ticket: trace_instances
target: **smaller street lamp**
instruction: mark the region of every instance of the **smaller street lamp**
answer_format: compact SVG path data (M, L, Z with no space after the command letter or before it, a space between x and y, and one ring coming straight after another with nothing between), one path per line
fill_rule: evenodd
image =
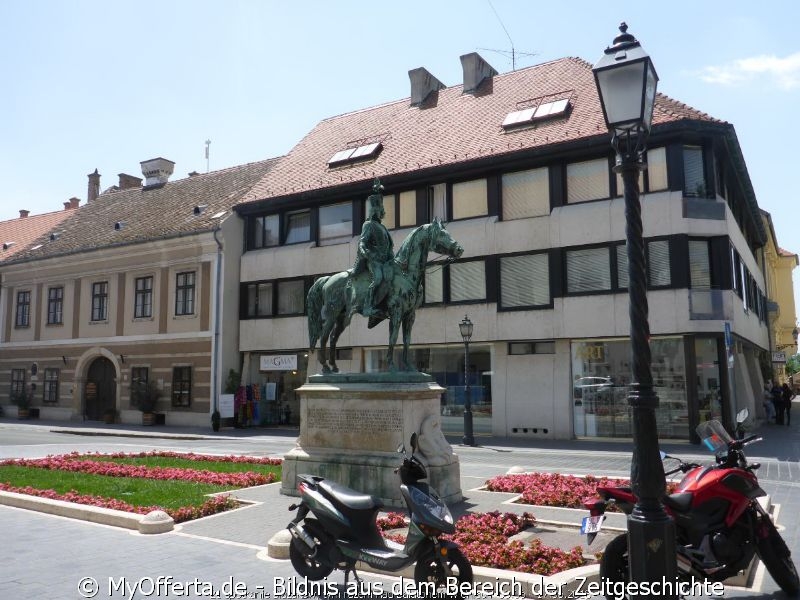
M798 339L798 328L796 327L792 330L793 344L788 344L780 345L776 346L776 350L781 350L786 348L797 347Z
M459 324L460 332L465 345L465 366L464 370L465 390L464 419L464 428L463 445L474 446L475 444L473 433L473 417L471 407L471 394L469 378L469 344L473 331L473 324L466 314L464 318Z

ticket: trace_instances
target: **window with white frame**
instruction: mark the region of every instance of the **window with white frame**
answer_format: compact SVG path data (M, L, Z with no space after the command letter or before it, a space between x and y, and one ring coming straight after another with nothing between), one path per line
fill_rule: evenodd
M285 215L285 229L284 244L291 244L310 241L311 229L310 225L311 221L310 209L305 210L290 212Z
M462 219L488 215L487 182L486 178L456 183L452 187L452 205L453 219Z
M147 276L141 277L135 279L135 299L134 318L147 318L152 317L153 285L153 276Z
M91 320L94 321L105 321L108 317L108 284L107 280L102 282L94 282L92 285L92 297Z
M550 211L549 182L549 171L547 167L503 174L502 179L502 212L504 220L509 220L548 215Z
M449 266L450 274L450 302L460 302L478 300L485 300L486 294L485 261L474 261L453 263Z
M48 316L47 323L51 325L56 324L63 324L63 303L64 289L62 285L57 287L52 287L48 289Z
M609 164L606 158L567 164L567 200L569 204L599 199L609 198Z
M500 307L507 308L549 305L551 301L549 275L549 258L547 253L534 254L505 257L500 258Z
M195 281L196 275L194 271L182 272L176 274L175 307L175 315L193 315L195 312Z
M566 250L567 293L578 293L611 290L610 266L610 255L608 247L599 247L570 250Z
M55 368L46 368L44 371L43 396L43 401L49 403L56 403L59 399L59 369Z
M319 246L338 244L349 242L353 237L353 218L352 220L353 207L351 202L345 202L332 205L322 206L319 209Z
M15 327L21 328L30 326L31 291L26 290L17 292L16 316L15 319Z
M278 281L278 315L284 315L303 314L305 309L304 303L305 297L304 281L301 279L297 280Z

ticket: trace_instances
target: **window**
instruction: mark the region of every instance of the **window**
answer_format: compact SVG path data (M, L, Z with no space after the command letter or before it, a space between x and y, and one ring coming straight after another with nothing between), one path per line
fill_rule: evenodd
M291 244L310 241L310 210L306 210L287 213L285 219L285 244Z
M30 327L30 315L31 293L30 291L19 291L17 294L17 302L15 324L16 327Z
M153 281L153 276L135 278L135 301L134 318L147 318L152 317Z
M502 126L506 130L514 127L528 124L534 121L557 117L565 114L570 105L569 98L561 98L550 100L553 96L541 97L538 105L509 113L503 121ZM546 99L551 101L543 101Z
M175 315L194 315L195 285L195 272L181 272L176 275Z
M606 198L610 197L609 188L609 168L607 158L567 164L567 203L575 203Z
M330 245L349 242L353 236L353 210L351 202L319 207L319 246Z
M363 160L367 160L376 157L384 147L380 141L355 147L353 147L338 151L329 159L328 166L332 167Z
M96 282L92 284L92 304L91 321L105 321L108 317L108 281L103 282Z
M664 147L647 150L647 159L648 191L651 192L668 189L667 168L666 159L666 151Z
M502 178L502 189L503 219L508 220L546 215L550 214L549 181L548 167L504 174Z
M428 192L428 204L429 222L432 222L435 217L437 217L446 222L448 219L446 197L446 184L437 184L429 187Z
M450 265L450 302L458 302L480 300L485 300L486 296L485 264L483 260L477 261L454 263Z
M53 287L48 289L48 324L63 324L63 287L59 286L60 287Z
M510 342L508 345L508 355L514 355L541 354L555 354L555 341L545 341L543 342Z
M399 194L399 227L412 227L416 225L416 191L407 191Z
M550 294L549 269L549 256L545 253L527 255L500 258L500 306L506 308L549 305L551 301Z
M388 195L384 195L383 200L385 215L382 219L382 224L389 230L397 228L396 215L396 197L393 193ZM369 210L366 199L364 202L364 214L368 216Z
M627 288L629 279L628 267L627 248L626 243L616 245L617 280L618 288L623 289Z
M22 394L25 392L25 369L11 369L11 378L10 393L12 396Z
M246 317L264 317L273 315L273 283L255 283L247 285L247 304Z
M189 407L191 403L192 375L190 366L180 366L178 367L173 367L172 388L172 406L177 407Z
M656 240L647 243L647 269L649 277L649 285L652 287L663 287L671 285L670 257L668 240Z
M278 282L278 315L303 314L305 309L304 303L305 299L305 291L304 280L295 280Z
M255 218L254 223L253 240L252 247L256 249L261 248L277 246L279 243L279 214L274 214Z
M149 367L131 367L131 384L132 388L138 385L146 386L149 380ZM131 407L138 407L138 398L136 394L131 394Z
M683 146L683 153L684 177L684 193L686 196L701 197L705 197L707 193L705 182L703 158L703 149L699 146Z
M453 219L462 219L488 215L487 188L487 183L486 179L480 179L471 181L457 183L452 185L452 193Z
M425 304L431 304L442 303L444 299L443 288L443 267L440 263L439 265L429 265L425 272L424 300Z
M609 248L605 247L596 248L573 250L567 250L566 255L567 287L567 293L576 293L611 290Z
M59 398L59 369L50 368L46 368L44 373L43 396L43 402L52 403L58 402Z

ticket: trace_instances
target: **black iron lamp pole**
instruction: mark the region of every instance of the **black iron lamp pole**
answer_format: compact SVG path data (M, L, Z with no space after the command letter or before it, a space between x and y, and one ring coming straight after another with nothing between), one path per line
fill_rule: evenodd
M628 519L628 536L630 577L632 582L670 582L671 587L651 596L663 598L677 598L675 586L677 570L674 522L665 511L661 501L667 487L660 454L655 410L660 402L653 390L644 245L638 179L645 167L643 156L651 125L658 78L651 60L634 37L627 33L627 24L620 25L620 33L593 70L607 126L612 135L612 145L617 153L615 170L623 179L627 242L630 331L633 382L628 398L632 411L633 452L631 467L631 484L638 501Z
M466 314L464 318L459 324L460 332L465 345L465 362L464 369L465 391L464 418L464 435L462 440L464 445L475 446L473 431L473 418L471 406L471 394L469 378L469 344L473 331L473 324Z

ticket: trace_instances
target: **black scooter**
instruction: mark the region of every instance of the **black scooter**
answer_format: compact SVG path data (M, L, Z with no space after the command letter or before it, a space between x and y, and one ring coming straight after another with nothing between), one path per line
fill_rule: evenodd
M287 525L291 535L290 558L295 571L312 581L319 581L336 569L344 570L346 587L350 572L360 582L355 570L356 561L361 561L374 568L384 571L396 572L415 562L414 578L419 592L432 595L438 591L459 589L465 583L471 584L473 579L472 567L457 545L439 536L455 532L452 515L445 504L428 484L419 481L427 477L426 468L414 454L417 448L417 434L413 433L410 440L412 454L408 456L402 443L397 450L404 455L402 464L395 472L399 473L401 482L400 488L411 516L405 546L383 538L376 524L378 513L383 505L380 500L317 476L298 475L298 489L301 495L301 503L290 505L289 510L297 510L296 517Z

